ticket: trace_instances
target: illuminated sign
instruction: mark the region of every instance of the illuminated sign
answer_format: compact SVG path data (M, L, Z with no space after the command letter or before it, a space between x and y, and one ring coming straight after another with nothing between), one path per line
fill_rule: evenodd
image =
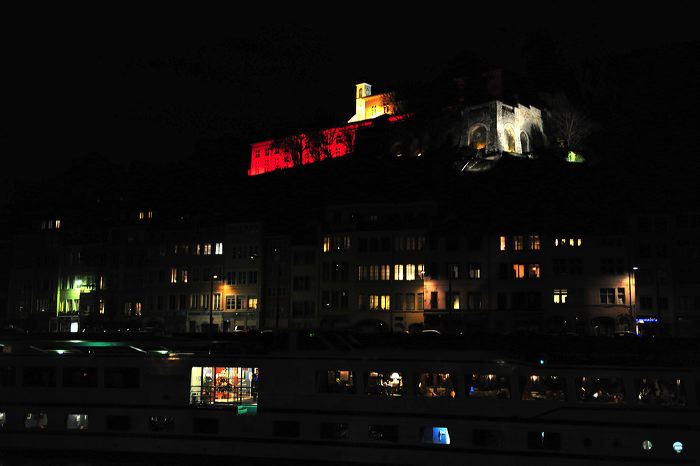
M638 323L658 323L658 318L654 317L643 317L641 318L637 318L636 321Z

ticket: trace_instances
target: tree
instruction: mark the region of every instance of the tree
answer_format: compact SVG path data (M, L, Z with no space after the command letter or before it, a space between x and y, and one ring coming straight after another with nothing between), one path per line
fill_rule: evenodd
M596 128L595 123L588 118L583 112L571 103L565 94L559 93L557 94L548 94L544 96L544 100L547 110L545 113L545 124L547 128L546 132L551 140L555 141L556 145L565 151L581 149L585 141Z
M343 154L352 151L354 143L355 128L351 127L335 127L311 133L308 137L309 152L313 162L328 159L334 157L334 151L338 148L344 149Z
M279 149L283 154L286 162L291 162L292 166L300 166L303 162L303 153L309 149L309 138L303 134L298 134L277 139L271 144L271 149Z

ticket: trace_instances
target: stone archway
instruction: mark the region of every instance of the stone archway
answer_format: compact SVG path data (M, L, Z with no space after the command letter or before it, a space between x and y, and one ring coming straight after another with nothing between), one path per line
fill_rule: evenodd
M476 124L469 130L468 137L468 146L474 149L478 150L482 149L486 147L488 142L488 131L485 125L481 124Z
M505 150L512 153L516 153L516 145L515 134L512 128L508 126L504 128L504 136Z
M520 134L521 149L521 153L525 153L530 152L529 140L528 136L526 132L522 131Z

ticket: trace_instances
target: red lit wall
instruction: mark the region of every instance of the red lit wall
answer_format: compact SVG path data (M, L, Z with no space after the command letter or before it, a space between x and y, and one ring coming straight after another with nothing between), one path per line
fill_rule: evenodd
M277 140L268 140L251 144L251 152L250 167L248 171L248 176L252 176L270 172L276 170L290 168L294 166L290 153L274 142ZM335 128L330 128L322 131L327 140L338 138L329 144L327 150L330 158L342 157L354 151L356 135L358 129L372 126L373 120L367 120L357 123L350 124ZM306 165L316 161L310 149L305 149L302 154L301 164ZM395 115L388 118L389 123L405 119L407 115ZM298 137L302 138L303 144L306 148L310 145L308 136L301 133Z

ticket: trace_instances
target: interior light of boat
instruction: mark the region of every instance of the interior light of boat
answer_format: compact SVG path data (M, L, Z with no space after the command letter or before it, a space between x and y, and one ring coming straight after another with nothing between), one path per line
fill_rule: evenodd
M647 450L647 451L652 449L652 442L649 440L645 440L642 442L642 446L643 450Z
M676 453L680 454L683 450L683 443L679 441L677 441L673 443L673 448Z

